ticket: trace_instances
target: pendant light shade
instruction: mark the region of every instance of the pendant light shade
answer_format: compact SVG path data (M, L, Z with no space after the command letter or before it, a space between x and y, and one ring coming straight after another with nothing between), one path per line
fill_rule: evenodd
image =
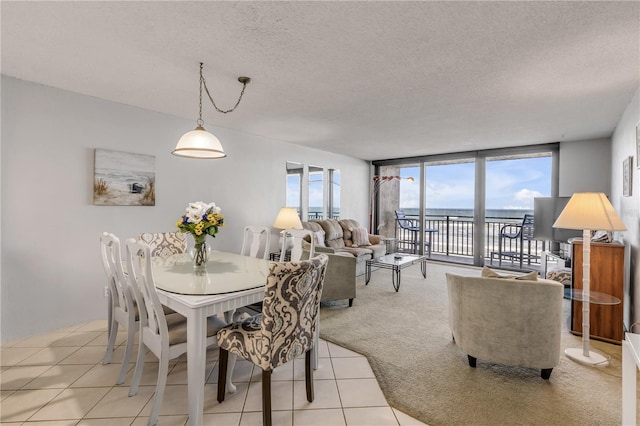
M239 97L236 103L231 109L225 110L221 110L215 103L207 87L203 74L203 63L200 63L199 98L199 114L197 122L197 127L193 130L186 133L180 138L172 154L179 156L193 158L210 159L225 158L226 154L219 139L215 136L204 129L202 117L202 101L203 87L214 108L219 112L225 114L234 111L240 103L247 84L252 80L248 77L239 77L238 80L243 86Z
M193 130L186 133L181 137L172 153L172 154L185 157L210 159L227 157L218 138L205 130L202 126L198 126Z

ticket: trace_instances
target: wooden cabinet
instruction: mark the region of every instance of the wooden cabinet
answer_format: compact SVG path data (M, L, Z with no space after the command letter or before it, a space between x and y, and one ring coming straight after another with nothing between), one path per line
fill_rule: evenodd
M590 257L590 291L602 293L613 296L619 299L621 303L614 305L602 305L590 303L590 336L595 339L620 344L624 337L623 328L624 282L624 245L616 243L592 243ZM572 284L574 289L582 289L583 269L583 243L579 241L572 244L573 261L572 272ZM573 300L571 314L571 333L578 335L582 335L582 302Z

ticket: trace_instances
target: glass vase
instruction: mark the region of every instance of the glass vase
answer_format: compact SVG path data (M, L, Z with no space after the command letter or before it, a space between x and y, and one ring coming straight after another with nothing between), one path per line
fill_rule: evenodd
M191 252L191 256L193 260L193 265L196 270L205 270L208 259L209 251L210 253L210 248L206 242L196 242Z

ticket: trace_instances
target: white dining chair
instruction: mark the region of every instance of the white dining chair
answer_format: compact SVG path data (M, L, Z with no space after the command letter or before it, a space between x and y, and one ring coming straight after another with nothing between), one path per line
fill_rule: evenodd
M261 259L268 259L269 254L271 231L270 227L260 226L250 226L245 226L243 237L243 244L241 250L242 255L253 257L258 257L258 253L262 253Z
M174 359L187 352L187 318L177 313L165 315L157 294L152 272L150 247L140 240L130 239L126 241L126 257L129 274L130 283L138 303L140 315L140 332L136 365L129 396L133 396L137 393L144 366L145 346L159 359L158 375L155 394L148 424L153 426L157 423L167 379L169 360ZM207 347L217 344L216 333L227 324L213 315L207 319Z
M290 261L296 261L301 260L305 246L305 241L305 237L309 236L309 241L306 242L309 244L309 254L308 258L312 258L315 254L315 248L316 240L313 232L306 229L287 229L282 231L283 238L280 258L280 262L284 262L286 254L289 250Z
M139 317L134 295L129 286L123 269L121 253L120 241L114 234L103 232L100 238L102 262L107 278L109 293L109 308L108 344L102 364L110 364L113 353L119 325L121 325L127 329L127 337L122 365L116 384L123 384L128 368L136 332L139 328Z

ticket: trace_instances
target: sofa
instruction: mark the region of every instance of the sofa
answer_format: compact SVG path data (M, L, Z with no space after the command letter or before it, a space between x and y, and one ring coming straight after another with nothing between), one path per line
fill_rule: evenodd
M475 367L477 359L501 364L540 369L542 379L549 379L552 369L558 364L561 350L562 306L564 286L559 282L527 276L533 280L526 280L521 277L493 275L494 276L463 276L446 273L449 302L449 322L455 343L467 356L470 367Z
M339 254L343 256L352 256L355 260L356 270L355 275L359 276L365 273L366 264L365 261L374 258L380 257L386 255L386 245L380 238L380 236L367 233L366 228L362 227L358 222L352 219L344 219L340 220L330 219L316 220L302 223L303 228L314 232L316 239L316 253Z

